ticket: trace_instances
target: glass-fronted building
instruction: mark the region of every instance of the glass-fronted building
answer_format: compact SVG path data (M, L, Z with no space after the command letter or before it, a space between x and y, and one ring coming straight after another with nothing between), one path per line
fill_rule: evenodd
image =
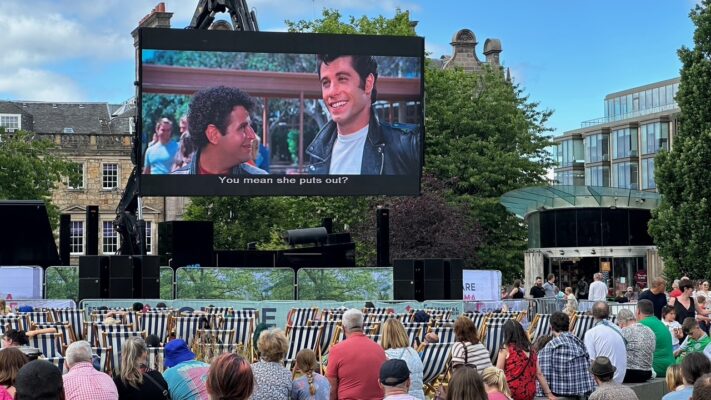
M680 109L674 99L679 87L679 78L673 79L609 94L604 101L604 117L582 122L580 129L565 132L560 136L553 139L556 144L557 165L555 169L555 183L561 185L581 185L611 187L650 191L657 191L654 179L654 158L661 149L669 150L677 127L676 116Z

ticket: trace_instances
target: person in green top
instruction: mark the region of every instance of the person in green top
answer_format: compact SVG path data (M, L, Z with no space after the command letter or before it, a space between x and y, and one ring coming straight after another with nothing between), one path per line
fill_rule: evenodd
M673 352L672 342L670 333L668 329L654 314L654 305L651 300L644 299L638 301L637 306L636 316L640 324L649 327L654 333L656 341L652 365L657 377L664 377L666 374L667 367L675 362Z
M708 356L709 352L711 352L711 347L708 346L711 344L711 339L699 326L697 321L693 317L688 317L683 320L682 329L687 338L686 339L675 353L676 361L679 365L683 361L684 357L690 353L697 352L702 352Z

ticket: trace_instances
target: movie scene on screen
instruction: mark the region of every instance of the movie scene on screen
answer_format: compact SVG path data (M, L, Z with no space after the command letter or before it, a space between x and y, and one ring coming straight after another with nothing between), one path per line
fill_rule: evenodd
M140 193L145 196L268 195L419 195L424 149L423 97L424 39L417 37L156 29L139 30L139 117L137 133L140 158Z

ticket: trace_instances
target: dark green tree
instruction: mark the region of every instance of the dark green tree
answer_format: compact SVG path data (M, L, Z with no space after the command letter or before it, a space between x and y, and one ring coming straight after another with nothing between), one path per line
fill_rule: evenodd
M24 131L6 133L0 127L0 199L7 200L43 200L46 204L52 227L56 226L58 219L58 208L51 203L51 192L64 177L75 178L77 173L73 164L56 151L56 147L50 138Z
M682 47L678 52L682 64L680 85L676 100L681 110L678 120L678 130L674 139L674 145L670 152L661 151L656 158L655 181L662 198L659 208L654 211L649 230L665 262L665 275L669 278L676 278L684 274L697 278L708 277L711 255L711 178L708 167L711 160L711 103L709 99L711 88L711 1L704 0L691 11L690 18L696 26L693 49Z

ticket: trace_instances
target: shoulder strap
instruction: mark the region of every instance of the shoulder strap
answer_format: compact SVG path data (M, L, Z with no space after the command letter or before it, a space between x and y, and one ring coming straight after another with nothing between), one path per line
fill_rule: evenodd
M142 374L146 378L156 386L161 391L163 395L165 400L171 400L171 398L168 390L161 385L160 386L159 382L152 377L147 373Z

